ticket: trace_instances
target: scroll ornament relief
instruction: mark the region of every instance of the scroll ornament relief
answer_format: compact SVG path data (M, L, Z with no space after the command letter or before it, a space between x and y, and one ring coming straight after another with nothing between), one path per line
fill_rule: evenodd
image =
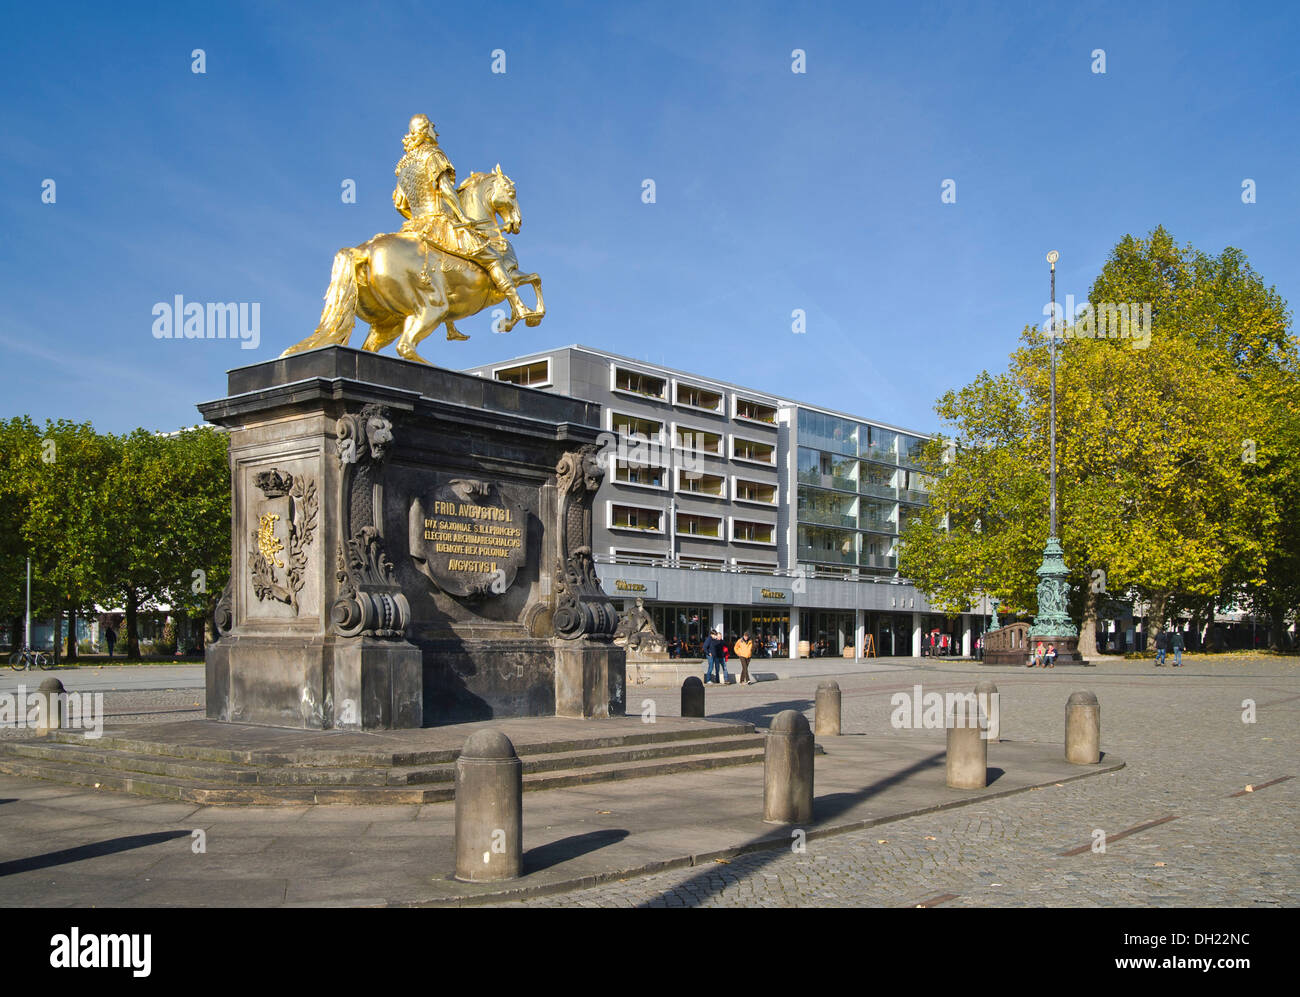
M556 469L559 498L557 517L560 545L555 574L555 605L552 621L556 636L571 640L584 638L607 642L613 637L617 624L617 615L611 602L600 586L591 549L591 502L604 473L597 460L598 448L593 444L562 455Z
M391 414L387 406L365 405L359 413L344 414L336 423L336 447L341 468L340 495L340 536L344 538L338 546L336 577L340 592L331 609L331 622L337 634L346 637L366 636L387 639L402 639L411 616L409 602L397 583L393 567L385 554L381 530L382 504L382 471L393 437Z

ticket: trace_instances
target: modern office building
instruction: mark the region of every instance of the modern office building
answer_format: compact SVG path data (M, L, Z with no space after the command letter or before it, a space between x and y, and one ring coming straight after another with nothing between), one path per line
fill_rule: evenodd
M911 512L927 502L927 485L915 462L926 435L711 378L574 344L471 369L470 373L598 403L603 407L606 474L594 504L593 542L603 584L616 602L641 596L664 634L692 644L717 625L731 638L748 629L770 656L916 655L934 630L948 636L950 649L967 653L984 622L980 615L945 619L897 572L899 535Z

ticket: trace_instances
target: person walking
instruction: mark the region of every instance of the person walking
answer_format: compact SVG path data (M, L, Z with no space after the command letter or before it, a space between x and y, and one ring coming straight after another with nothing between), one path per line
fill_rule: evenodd
M715 631L711 631L702 644L702 652L706 662L706 671L703 684L717 684L716 676L718 652L718 642Z
M720 684L725 685L731 684L731 679L727 667L728 649L724 641L724 636L721 629L714 631L717 643L716 657L721 674Z
M1156 661L1156 666L1159 667L1164 664L1168 645L1168 637L1162 629L1155 637Z
M116 633L112 627L108 626L105 630L105 639L108 650L108 657L112 660L116 637Z
M748 669L754 648L749 633L745 631L739 641L735 643L734 650L741 663L741 672L738 678L738 684L754 684L754 680L750 677Z
M1171 642L1175 655L1175 660L1174 667L1181 667L1181 657L1184 647L1184 640L1181 630L1175 630L1172 635Z

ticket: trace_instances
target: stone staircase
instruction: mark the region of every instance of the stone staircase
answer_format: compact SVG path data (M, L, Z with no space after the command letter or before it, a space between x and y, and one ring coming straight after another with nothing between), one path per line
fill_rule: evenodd
M167 732L119 728L91 741L72 731L57 731L42 739L0 740L0 772L23 777L204 805L403 804L440 802L454 799L455 762L460 749L449 745L419 746L419 732L410 732L411 747L388 744L380 748L329 745L336 734L292 732L299 743L314 737L311 746L263 744L250 748L237 746L241 730L252 740L268 741L267 729L189 721L210 735L205 738L168 735L185 724L168 725ZM765 736L748 723L673 720L667 729L652 729L631 720L612 732L580 736L541 736L515 741L523 766L525 792L757 763L763 761ZM458 746L467 735L462 731L453 739Z

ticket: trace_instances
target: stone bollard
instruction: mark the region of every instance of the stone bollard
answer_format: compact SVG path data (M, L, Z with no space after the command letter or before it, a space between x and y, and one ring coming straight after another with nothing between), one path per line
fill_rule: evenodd
M469 882L493 882L516 878L522 874L522 764L510 739L497 730L477 731L468 738L456 763L455 790L455 825L456 879Z
M1066 706L1065 741L1065 756L1067 761L1074 764L1097 764L1100 759L1100 707L1097 697L1092 692L1080 691L1070 694Z
M815 734L819 736L838 736L841 732L841 690L836 681L829 681L818 684L815 700Z
M987 720L977 698L973 716L956 704L946 719L947 735L946 764L947 787L959 789L981 789L987 787L987 741L985 737Z
M987 727L986 740L993 742L1000 740L1000 700L996 684L990 680L983 680L977 684L975 691L977 702L984 708L987 718Z
M765 747L764 821L771 823L806 823L812 821L814 783L813 779L814 739L806 718L797 710L785 710L775 717L768 731Z
M680 715L684 718L703 718L705 714L705 688L701 679L697 676L691 675L684 680L681 691L681 704Z
M59 679L51 677L42 681L39 690L39 712L36 730L37 735L46 735L52 730L58 730L62 728L66 719L63 714L63 708L66 701L65 689Z

